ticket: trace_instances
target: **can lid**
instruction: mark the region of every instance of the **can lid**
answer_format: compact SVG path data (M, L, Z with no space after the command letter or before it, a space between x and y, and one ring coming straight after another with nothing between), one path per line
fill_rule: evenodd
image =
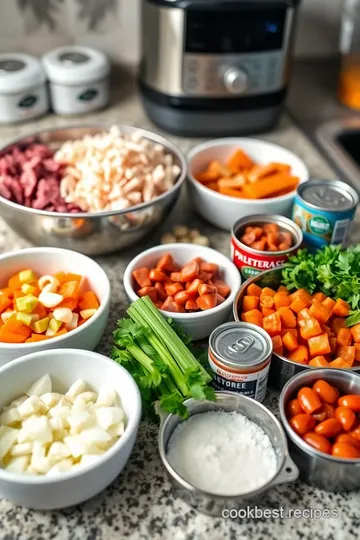
M308 183L304 183L300 193L302 198L308 203L320 208L332 211L344 211L352 209L356 204L357 202L346 184L338 181L311 181Z
M45 73L40 62L37 58L26 54L14 53L2 53L0 56L0 94L14 94L26 91L36 86L45 82L46 78Z
M222 325L212 332L209 341L210 348L217 356L221 357L221 361L230 367L236 368L245 365L250 367L259 364L268 358L272 351L272 344L270 338L265 331L252 324L241 322L233 322Z

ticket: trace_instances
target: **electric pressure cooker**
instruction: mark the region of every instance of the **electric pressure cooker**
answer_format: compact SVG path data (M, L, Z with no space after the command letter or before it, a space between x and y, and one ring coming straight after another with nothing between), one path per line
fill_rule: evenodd
M276 123L282 110L289 81L297 10L301 0L142 0L141 30L142 36L142 56L140 74L140 90L144 106L150 118L163 129L176 134L188 136L217 136L250 133L268 130Z

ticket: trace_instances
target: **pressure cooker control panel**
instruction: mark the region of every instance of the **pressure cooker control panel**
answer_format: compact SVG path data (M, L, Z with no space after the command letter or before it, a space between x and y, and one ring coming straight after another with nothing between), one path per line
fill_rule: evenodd
M284 86L285 76L285 65L288 44L286 35L287 19L292 12L283 8L261 9L231 11L213 10L188 10L186 17L183 64L182 85L184 93L193 96L219 97L233 95L252 95L275 92Z

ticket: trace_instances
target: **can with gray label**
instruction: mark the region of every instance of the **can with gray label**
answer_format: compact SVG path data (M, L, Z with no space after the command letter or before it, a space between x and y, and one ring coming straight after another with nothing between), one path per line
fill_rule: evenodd
M247 396L261 402L265 399L272 352L272 340L264 330L255 325L243 322L230 322L222 325L213 331L209 339L208 359L213 375L213 386L218 391L233 391Z

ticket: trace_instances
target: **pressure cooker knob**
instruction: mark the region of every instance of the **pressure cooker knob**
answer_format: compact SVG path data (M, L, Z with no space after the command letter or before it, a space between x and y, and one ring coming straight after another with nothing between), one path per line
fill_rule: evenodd
M240 69L236 68L228 68L224 75L224 83L228 91L233 94L241 94L246 91L248 83L248 76L246 72Z

